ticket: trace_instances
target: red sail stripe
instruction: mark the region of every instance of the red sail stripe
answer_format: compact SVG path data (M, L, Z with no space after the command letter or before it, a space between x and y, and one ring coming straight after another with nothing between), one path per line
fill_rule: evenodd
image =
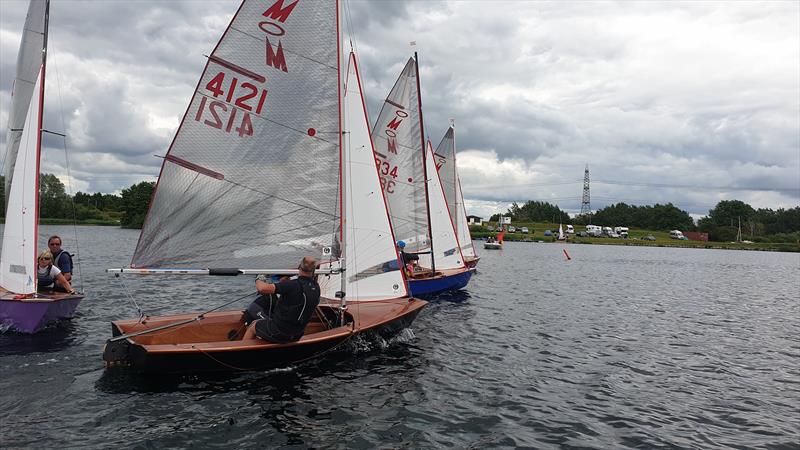
M267 79L263 76L255 73L230 62L227 61L212 55L208 59L213 62L236 72L242 75L250 78L263 84Z
M165 159L181 166L188 169L213 178L220 180L224 180L224 175L220 173L211 170L195 164L170 154L165 156Z

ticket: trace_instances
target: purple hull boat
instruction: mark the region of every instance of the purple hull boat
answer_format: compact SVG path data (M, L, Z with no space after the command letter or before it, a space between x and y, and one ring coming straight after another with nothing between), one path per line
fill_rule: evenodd
M22 333L35 333L50 323L55 321L72 318L77 306L84 296L79 294L54 293L50 294L39 293L36 297L20 299L15 299L13 294L0 289L0 323Z

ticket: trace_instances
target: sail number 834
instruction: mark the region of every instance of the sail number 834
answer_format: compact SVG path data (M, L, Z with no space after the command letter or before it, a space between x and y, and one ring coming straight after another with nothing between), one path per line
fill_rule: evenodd
M392 166L388 163L376 157L375 159L377 168L379 173L379 177L382 189L388 193L394 193L394 188L396 184L395 179L398 175L398 166Z

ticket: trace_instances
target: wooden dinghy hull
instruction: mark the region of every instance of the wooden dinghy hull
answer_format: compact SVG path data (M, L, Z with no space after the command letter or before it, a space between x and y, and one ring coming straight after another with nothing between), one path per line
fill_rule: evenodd
M15 298L14 294L0 288L0 323L22 333L33 334L52 322L72 318L77 307L84 296L79 294L55 293L40 293L31 298Z
M369 331L375 331L387 337L410 325L427 301L406 298L371 302L348 303L346 325L327 330L318 316L306 327L306 333L299 341L286 344L269 343L260 339L241 340L244 329L243 310L206 313L202 319L192 320L196 315L189 314L147 318L142 324L138 319L112 322L113 337L106 342L103 357L108 367L127 367L135 372L149 374L175 374L213 372L266 370L298 363L319 357L341 345L354 336ZM187 324L129 337L123 336L183 321ZM332 306L322 305L325 316L333 316L336 310ZM228 339L232 331L236 333L234 340Z
M484 245L484 249L491 250L502 250L503 246L502 243L495 243L485 242Z
M471 268L457 269L443 270L435 276L426 278L409 278L408 283L411 294L416 297L429 297L441 293L460 289L466 286L475 270Z

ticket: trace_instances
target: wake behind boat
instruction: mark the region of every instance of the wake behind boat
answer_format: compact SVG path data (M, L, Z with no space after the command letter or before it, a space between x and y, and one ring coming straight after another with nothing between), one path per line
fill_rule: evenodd
M71 318L84 295L75 293L39 292L37 268L39 209L39 169L43 128L46 64L49 10L49 1L35 0L30 3L20 46L8 125L6 157L5 192L5 223L0 260L0 322L22 333L34 333L53 321Z
M244 0L208 61L187 112L168 151L130 269L118 269L113 272L146 274L169 273L209 275L291 274L299 259L309 255L324 262L316 274L323 297L299 341L281 344L254 339L242 340L245 316L242 310L149 317L114 322L103 356L109 366L125 366L148 373L244 370L258 370L318 357L352 337L370 330L390 334L410 324L427 302L409 297L386 207L378 177L355 54L350 53L349 62L340 60L339 2L296 2ZM240 267L236 269L196 269L200 267ZM203 252L187 251L202 246Z

